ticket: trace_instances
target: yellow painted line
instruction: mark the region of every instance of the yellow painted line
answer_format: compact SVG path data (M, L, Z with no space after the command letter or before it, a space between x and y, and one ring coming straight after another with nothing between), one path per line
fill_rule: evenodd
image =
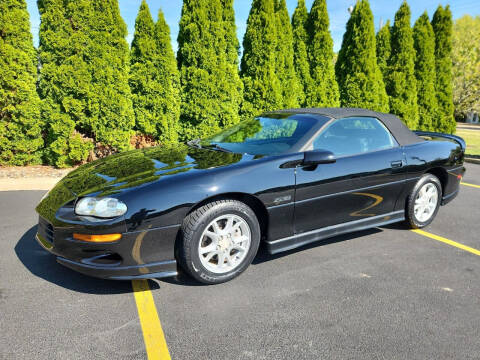
M474 254L480 256L480 250L475 249L457 242L453 241L443 237L429 233L425 231L417 229L413 230L410 230L418 234L447 244L461 249L463 250Z
M462 182L460 183L463 185L468 186L476 188L480 188L480 185L473 184Z
M147 280L132 280L132 285L144 339L148 360L169 360L171 359L159 318L151 291Z

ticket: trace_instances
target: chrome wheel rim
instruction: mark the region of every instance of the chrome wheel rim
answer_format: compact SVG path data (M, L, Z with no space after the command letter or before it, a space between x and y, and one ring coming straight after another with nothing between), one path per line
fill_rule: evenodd
M247 255L251 245L251 233L249 225L242 217L232 214L226 214L218 217L209 223L202 234L198 247L199 257L202 264L209 271L217 274L226 273L238 267L243 261Z
M433 215L437 206L438 198L438 191L436 186L432 183L427 183L422 186L418 192L415 199L414 210L415 218L421 222L425 222L429 220Z

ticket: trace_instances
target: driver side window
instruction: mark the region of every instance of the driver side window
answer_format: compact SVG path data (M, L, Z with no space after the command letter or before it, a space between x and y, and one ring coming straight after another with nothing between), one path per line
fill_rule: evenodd
M351 117L336 120L329 125L313 142L313 150L321 149L331 151L336 157L340 157L387 149L398 145L389 131L378 119L369 117Z

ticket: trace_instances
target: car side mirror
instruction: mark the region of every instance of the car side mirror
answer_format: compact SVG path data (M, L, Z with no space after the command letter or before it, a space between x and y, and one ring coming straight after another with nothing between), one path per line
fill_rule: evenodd
M314 166L320 164L324 164L335 163L336 161L335 155L331 152L326 150L315 150L311 151L306 151L304 154L304 158L302 164L304 166Z

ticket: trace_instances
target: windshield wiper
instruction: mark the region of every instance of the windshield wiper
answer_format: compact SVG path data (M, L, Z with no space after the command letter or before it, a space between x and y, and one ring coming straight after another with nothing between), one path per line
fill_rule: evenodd
M211 143L204 147L219 151L225 152L232 153L232 151L222 147L215 143ZM187 145L197 148L201 149L203 148L201 144L202 140L198 138L196 139L194 139L187 142Z
M214 144L210 144L206 147L216 150L229 153L230 153L234 152L230 150L220 146L218 144L212 143Z
M187 145L201 149L202 148L201 143L201 139L199 138L195 139L194 139L187 142Z

